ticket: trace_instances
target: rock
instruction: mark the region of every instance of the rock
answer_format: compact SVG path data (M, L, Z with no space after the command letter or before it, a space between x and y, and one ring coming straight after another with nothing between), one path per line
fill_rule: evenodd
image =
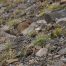
M27 0L28 3L31 4L35 3L37 1L35 0Z
M41 31L41 27L37 27L39 28L35 28L35 31Z
M6 45L2 44L0 44L0 53L1 51L6 49Z
M47 13L46 13L44 17L48 24L49 23L54 22L58 20L58 19L62 19L62 18L66 17L66 10L57 10L59 11L55 11Z
M56 62L52 65L55 66L62 66L63 64L63 62L59 60L59 61Z
M24 66L23 63L21 63L17 66Z
M16 38L16 36L9 34L1 30L0 31L0 36L3 36L9 38L9 37Z
M10 59L5 61L8 62L6 63L10 64L18 61L18 59Z
M46 27L47 26L47 22L44 20L39 20L36 22L38 27L35 28L36 31L40 31Z
M64 63L66 63L66 58L62 58L61 61Z
M33 60L29 60L29 64L31 65L39 62L35 61L37 60L32 59Z
M59 55L63 55L66 54L66 48L61 49L58 53Z
M64 28L66 28L66 18L61 18L59 19L58 19L56 23L60 25Z
M49 23L50 23L54 21L54 20L49 14L45 14L44 18L48 24Z
M46 26L47 22L44 20L38 20L37 23L40 24L45 24Z
M55 59L60 57L60 55L55 55L54 57Z
M5 31L9 30L9 26L5 25L3 25L0 29L4 31Z
M57 19L57 23L60 23L62 21L66 21L66 17L64 18Z
M41 46L35 46L36 49L40 50L41 48Z
M0 37L0 43L4 43L6 41L6 37Z
M46 56L46 55L48 51L48 49L46 48L41 48L36 54L36 56L42 57L40 56Z

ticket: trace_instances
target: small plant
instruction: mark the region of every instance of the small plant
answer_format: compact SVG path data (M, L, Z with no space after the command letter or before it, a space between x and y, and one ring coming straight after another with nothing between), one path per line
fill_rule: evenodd
M15 19L11 20L11 19L6 23L11 27L17 24L18 24L19 20L20 19Z
M64 8L64 6L58 5L51 5L47 7L49 8L48 9L53 11L54 10L59 10Z
M35 37L37 34L37 32L35 31L33 31L28 34L30 37Z
M60 36L62 33L62 28L56 28L53 32L52 30L51 37L51 38L55 38Z
M35 42L34 40L34 45L44 46L46 42L46 41L50 40L50 37L47 35L38 35L36 38Z

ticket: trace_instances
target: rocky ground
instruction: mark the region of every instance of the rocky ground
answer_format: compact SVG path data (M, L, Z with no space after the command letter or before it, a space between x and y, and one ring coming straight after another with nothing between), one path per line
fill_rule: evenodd
M66 66L66 0L54 0L56 1L52 0L0 0L0 66Z

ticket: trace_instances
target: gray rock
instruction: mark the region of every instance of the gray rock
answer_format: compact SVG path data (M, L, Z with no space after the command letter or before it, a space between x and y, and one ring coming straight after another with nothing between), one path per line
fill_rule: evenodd
M6 45L2 44L0 44L0 53L1 51L6 49Z
M61 61L57 61L59 62L55 62L53 66L62 66L63 64L63 62Z
M24 66L23 63L21 63L17 66Z
M0 31L0 36L8 37L9 39L9 37L16 38L16 36L12 35L9 34L1 30Z
M60 55L66 54L66 48L64 48L62 49L57 53Z
M33 31L36 25L36 23L32 23L28 28L21 32L24 34L28 34Z
M66 17L64 18L62 18L58 19L56 23L58 23L60 25L64 28L66 28Z
M9 30L9 26L5 25L3 25L0 29L4 31L5 31Z
M45 20L49 23L50 22L51 23L53 21L57 21L55 20L61 19L65 17L66 17L66 10L57 10L59 11L55 11L47 13L46 12L44 19L45 17Z
M41 48L36 54L36 56L43 57L41 56L46 56L46 55L48 51L48 49L46 48Z
M35 0L27 0L28 3L31 4L35 3L37 1Z
M44 20L38 20L37 23L40 24L46 24L48 23Z
M35 31L40 31L41 29L41 27L37 27L39 28L35 28Z
M62 58L61 61L64 63L66 63L66 58Z

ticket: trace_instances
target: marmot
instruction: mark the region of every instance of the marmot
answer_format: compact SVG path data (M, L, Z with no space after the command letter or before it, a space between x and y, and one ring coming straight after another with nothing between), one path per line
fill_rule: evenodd
M28 28L31 23L32 23L31 20L26 20L18 24L16 28L18 32L19 33L20 33L27 28Z

